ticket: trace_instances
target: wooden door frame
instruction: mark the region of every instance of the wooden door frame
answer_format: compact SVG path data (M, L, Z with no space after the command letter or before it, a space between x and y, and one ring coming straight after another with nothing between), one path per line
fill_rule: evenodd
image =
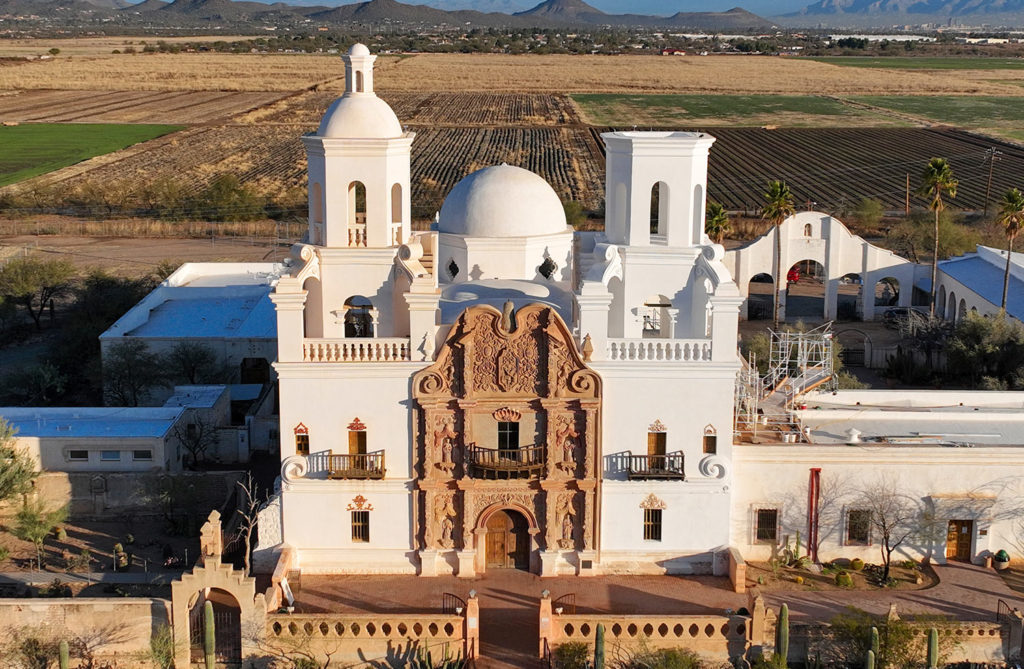
M974 519L957 519L951 518L947 520L947 529L945 559L949 561L972 563L974 554L974 545L975 523ZM955 549L952 556L950 556L950 548L949 531L950 527L955 525L957 529ZM966 546L961 546L962 537L966 537ZM968 528L966 532L959 531L964 527ZM964 557L960 557L961 553Z
M475 570L477 575L481 575L487 572L487 549L486 545L487 537L487 523L494 514L500 511L513 511L521 514L526 521L527 525L528 544L527 549L527 572L540 574L539 544L537 540L540 530L535 517L529 510L518 504L514 503L499 503L489 506L480 513L473 531L475 556Z

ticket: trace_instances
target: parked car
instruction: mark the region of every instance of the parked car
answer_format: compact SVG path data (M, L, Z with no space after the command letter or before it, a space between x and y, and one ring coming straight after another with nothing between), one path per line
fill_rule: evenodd
M883 326L894 329L899 327L900 323L911 318L916 318L923 319L927 318L927 312L921 309L913 307L891 307L884 311L882 317Z
M800 279L800 272L798 268L793 268L788 271L787 276L787 283L798 283Z

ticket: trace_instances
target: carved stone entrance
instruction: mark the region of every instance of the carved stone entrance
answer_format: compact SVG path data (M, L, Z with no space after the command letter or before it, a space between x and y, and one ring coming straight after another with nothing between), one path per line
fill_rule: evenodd
M602 385L600 377L585 364L577 341L554 308L540 304L528 305L516 311L509 302L503 312L486 305L470 307L456 320L434 363L413 377L416 441L416 532L422 576L450 573L469 578L490 568L515 567L546 575L592 572L599 542L597 518Z
M487 520L485 538L486 568L511 568L525 570L529 570L529 548L530 540L527 521L519 512L509 509L495 511Z

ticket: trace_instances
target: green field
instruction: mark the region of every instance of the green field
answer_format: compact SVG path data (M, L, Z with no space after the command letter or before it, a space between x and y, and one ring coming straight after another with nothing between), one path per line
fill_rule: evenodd
M774 124L794 126L831 125L893 125L892 121L867 111L851 108L835 100L817 96L751 95L646 95L615 94L571 94L572 99L579 105L587 120L596 125L635 125L639 127L673 125L682 123L705 125L759 125Z
M4 186L83 161L96 156L108 153L182 129L183 126L165 125L84 124L27 124L0 128L0 186Z
M1018 131L1024 120L1024 98L1014 97L979 96L859 96L849 98L852 100L922 117L936 122L970 128L1005 128Z
M968 70L1024 69L1024 59L1006 58L965 57L876 57L852 56L838 56L836 57L814 57L809 59L820 62L839 66L896 69Z

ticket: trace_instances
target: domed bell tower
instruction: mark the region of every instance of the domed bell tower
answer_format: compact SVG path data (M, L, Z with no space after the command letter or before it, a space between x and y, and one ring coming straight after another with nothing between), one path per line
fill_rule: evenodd
M391 107L375 94L373 88L373 66L376 59L363 44L356 44L344 55L346 90L328 109L316 133L301 138L307 151L309 184L309 242L315 245L336 248L376 248L397 247L406 242L411 231L410 194L410 156L414 133L405 132Z

